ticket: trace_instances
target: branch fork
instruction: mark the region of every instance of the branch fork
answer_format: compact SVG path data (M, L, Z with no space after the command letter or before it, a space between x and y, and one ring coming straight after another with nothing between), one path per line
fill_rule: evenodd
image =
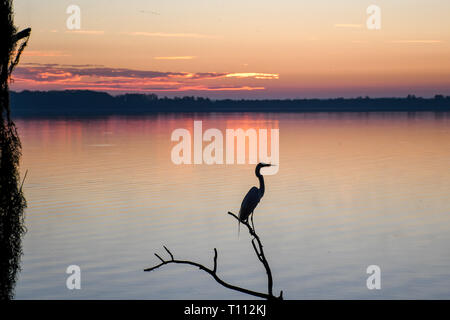
M263 265L267 273L268 285L268 293L259 292L251 290L230 284L221 279L217 274L217 267L218 253L216 248L214 248L213 268L211 269L199 263L186 260L181 260L175 259L171 251L166 246L162 246L170 257L171 258L166 260L156 253L154 254L161 262L160 264L143 270L147 272L153 271L165 265L172 264L181 264L194 266L204 271L212 276L214 280L224 287L250 295L269 300L283 300L283 290L278 297L273 295L273 279L270 267L265 256L262 243L259 237L247 221L241 221L232 211L227 213L232 216L243 224L248 228L249 234L254 238L251 240L253 248L258 259Z

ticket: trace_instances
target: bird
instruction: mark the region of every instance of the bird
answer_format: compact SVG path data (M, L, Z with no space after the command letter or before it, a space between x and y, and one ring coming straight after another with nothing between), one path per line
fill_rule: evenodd
M255 174L258 179L260 184L259 188L255 187L255 186L250 189L242 201L241 206L239 212L239 216L238 233L240 229L240 222L244 222L244 223L248 222L248 219L251 215L251 219L253 230L254 230L253 218L253 214L255 209L263 196L265 192L265 188L264 179L260 172L261 168L265 167L272 166L272 164L258 163L255 169Z

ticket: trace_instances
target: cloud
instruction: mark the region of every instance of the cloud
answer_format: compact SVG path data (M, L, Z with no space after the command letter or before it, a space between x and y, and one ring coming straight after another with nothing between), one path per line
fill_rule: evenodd
M104 67L103 65L89 64L61 64L51 63L47 64L30 62L28 63L25 62L21 63L21 66L30 66L49 67L73 67L78 68L97 67Z
M229 73L231 74L227 74L226 77L245 78L265 79L279 79L279 74L258 73L257 73Z
M179 92L202 91L240 91L254 91L265 90L265 87L238 86L230 87L218 87L196 86L191 86L169 87L156 87L135 88L131 89L126 87L109 86L105 86L101 88L102 91L113 92L141 92L145 93L162 92ZM66 88L69 90L98 90L98 87L94 88L87 86L74 86Z
M105 32L101 30L67 30L66 33L73 34L78 34L95 35L103 35Z
M362 28L362 25L360 24L334 24L334 27L337 28Z
M198 91L200 90L209 91L250 91L261 90L265 90L265 87L260 87L262 86L257 87L247 86L242 86L226 87L223 86L219 87L195 87L195 89L190 89Z
M160 13L155 11L145 10L139 10L140 13L149 14L156 15L160 15Z
M441 40L392 40L394 41L390 41L390 43L407 44L436 44L444 42Z
M161 56L163 57L154 57L155 60L190 60L195 58L195 56L165 56L167 57Z
M196 79L215 79L224 77L228 74L226 73L209 72L207 73L196 73L190 74L190 78L195 80Z
M123 32L120 34L123 34L132 36L136 36L157 37L165 37L184 38L214 38L217 36L211 35L192 33L173 33L153 32Z
M32 57L65 57L70 56L72 55L59 51L48 51L30 50L26 50L23 52L23 56Z
M121 68L114 68L92 65L70 65L48 64L29 63L23 64L16 68L13 77L14 81L12 85L13 89L50 90L83 89L103 91L120 92L195 91L240 91L265 90L264 86L245 83L248 79L259 80L275 80L279 78L278 74L256 73L234 73L212 72L199 73L183 72L167 72Z

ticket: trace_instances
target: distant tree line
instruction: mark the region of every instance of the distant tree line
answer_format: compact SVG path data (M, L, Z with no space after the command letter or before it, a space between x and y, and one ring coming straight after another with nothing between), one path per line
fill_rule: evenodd
M433 98L423 98L410 95L404 98L377 98L361 97L348 99L344 98L324 99L312 99L252 100L246 99L234 100L230 99L214 100L207 98L188 96L171 98L158 96L154 94L126 94L114 96L104 92L76 90L68 90L64 91L33 91L11 92L12 113L17 116L79 116L102 115L134 115L169 112L389 112L450 111L450 96L437 95Z

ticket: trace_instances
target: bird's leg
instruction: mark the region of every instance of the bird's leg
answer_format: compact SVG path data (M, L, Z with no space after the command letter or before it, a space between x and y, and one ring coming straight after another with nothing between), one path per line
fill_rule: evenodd
M251 220L253 231L255 232L254 222L253 219L253 211L251 214Z

